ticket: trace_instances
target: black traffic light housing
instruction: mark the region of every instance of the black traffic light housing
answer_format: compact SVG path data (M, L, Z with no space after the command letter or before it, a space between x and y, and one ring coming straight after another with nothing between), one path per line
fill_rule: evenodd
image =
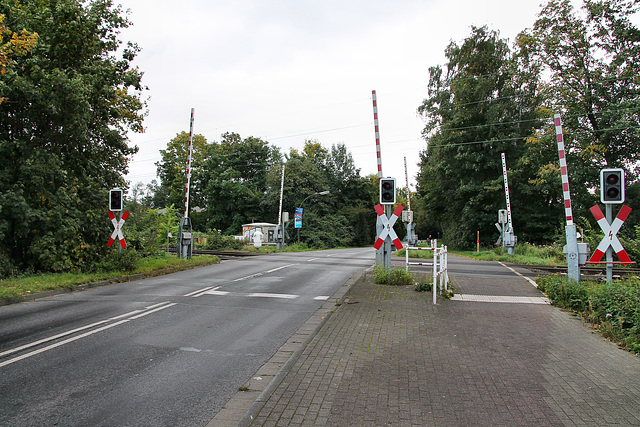
M625 193L624 170L617 168L605 169L601 170L601 194L601 202L605 204L620 204L625 202Z
M380 196L380 204L387 205L392 205L396 203L396 183L395 178L382 178L379 180Z
M119 188L115 188L110 190L109 195L109 210L114 211L123 211L123 190Z

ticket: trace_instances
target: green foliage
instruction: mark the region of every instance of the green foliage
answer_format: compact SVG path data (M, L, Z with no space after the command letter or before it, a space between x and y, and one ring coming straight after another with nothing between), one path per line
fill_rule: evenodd
M280 156L278 150L259 138L250 137L243 139L237 133L224 133L221 142L209 144L203 158L203 169L200 174L203 202L208 220L207 227L222 230L222 234L239 234L242 228L242 224L256 221L262 222L276 218L278 198L265 199L268 188L267 179L272 170L278 169Z
M396 286L406 286L414 284L414 280L412 274L408 272L403 268L395 268L389 269L382 267L384 266L377 265L374 270L375 283L380 284Z
M232 236L226 236L222 235L220 230L209 230L205 233L195 233L196 245L194 246L198 249L215 250L241 250L244 248L245 244L244 240L237 240ZM198 242L202 240L202 244Z
M159 151L163 159L156 163L157 173L161 183L154 191L152 202L155 208L164 208L172 205L182 213L184 209L189 133L182 131L170 140L166 149ZM190 185L190 207L203 207L203 186L202 182L203 166L207 151L209 149L207 139L201 135L197 134L193 136L193 144L191 170L192 174Z
M505 206L499 159L501 151L506 153L515 230L520 240L540 244L550 243L563 222L563 207L555 130L551 120L554 113L562 113L574 218L587 217L589 222L594 223L588 210L597 200L598 172L603 166L627 168L628 203L634 210L640 208L640 189L633 169L640 158L640 117L637 113L637 101L640 91L640 29L629 19L639 11L638 2L612 1L584 1L581 14L573 9L574 1L552 0L543 6L533 27L520 33L511 53L504 41L485 28L472 28L472 34L460 44L452 42L445 51L448 61L445 69L437 65L430 69L428 96L418 109L427 122L423 134L429 146L421 155L416 214L419 234L425 236L438 231L448 238L452 249L473 249L475 232L480 231L483 246L487 246L498 237L493 225L496 211ZM637 219L631 217L628 225L635 227Z
M138 150L127 146L127 131L141 131L145 105L141 98L144 88L141 83L142 72L130 66L139 49L133 44L124 45L118 38L119 31L130 24L119 7L114 7L110 0L82 2L73 0L53 2L25 2L6 0L0 6L0 14L5 15L4 25L8 31L38 34L35 47L12 59L12 63L0 77L0 118L0 258L5 258L0 275L13 271L69 271L86 268L107 253L106 241L111 233L106 210L108 188L125 185L120 176L126 173L128 158Z
M417 292L432 292L433 287L432 282L424 280L416 283L414 290Z
M476 233L479 229L483 246L492 243L496 213L504 204L504 194L500 153L506 153L509 168L525 176L510 189L514 207L519 213L515 228L529 234L533 240L544 240L548 230L529 230L529 216L519 214L532 206L550 206L548 196L528 187L525 171L527 165L520 163L526 148L524 142L532 129L540 125L536 110L535 85L525 84L516 77L515 70L516 64L505 40L499 38L497 33L486 28L472 27L472 34L459 45L453 42L444 50L448 60L445 73L440 66L430 68L429 95L418 109L427 122L423 134L429 147L421 153L420 170L418 181L419 208L429 214L418 214L418 235L432 234L431 230L440 230L451 246L460 249L471 249L476 244ZM548 220L535 222L549 224Z
M540 290L546 293L554 305L571 310L579 314L586 320L595 325L602 334L633 352L640 352L640 279L636 278L622 281L613 281L609 284L602 282L578 282L556 275L539 276L536 281Z

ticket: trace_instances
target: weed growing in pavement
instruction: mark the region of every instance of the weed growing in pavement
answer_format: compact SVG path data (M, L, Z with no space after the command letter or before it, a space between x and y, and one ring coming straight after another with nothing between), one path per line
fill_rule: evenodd
M423 281L421 282L416 282L414 289L417 292L431 292L432 290L432 283Z

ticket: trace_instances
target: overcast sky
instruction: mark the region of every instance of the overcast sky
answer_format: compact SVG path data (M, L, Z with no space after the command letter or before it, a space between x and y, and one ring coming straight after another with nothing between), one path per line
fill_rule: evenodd
M154 177L161 150L179 132L189 130L190 108L195 108L194 133L204 135L209 142L218 141L223 132L235 132L244 137L260 137L287 153L292 148L302 148L306 139L315 139L326 147L339 143L346 144L363 176L377 172L371 91L377 92L383 175L395 177L403 187L405 178L403 157L407 159L410 186L415 189L418 154L426 145L420 136L424 124L415 111L427 94L428 67L445 63L444 50L451 40L460 42L470 34L470 27L487 25L512 43L517 33L532 26L540 9L541 0L319 0L119 0L134 25L121 34L123 40L135 42L143 49L134 63L144 72L144 84L149 87L149 115L145 121L146 134L130 134L131 144L141 148L130 165L128 181L149 183Z

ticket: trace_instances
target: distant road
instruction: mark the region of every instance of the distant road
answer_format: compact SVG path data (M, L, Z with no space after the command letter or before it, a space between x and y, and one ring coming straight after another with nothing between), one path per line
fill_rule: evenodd
M51 425L133 426L150 425L191 426L206 425L227 401L319 307L353 275L375 263L374 248L354 249L275 254L242 259L159 277L87 290L0 308L0 425L15 426Z

